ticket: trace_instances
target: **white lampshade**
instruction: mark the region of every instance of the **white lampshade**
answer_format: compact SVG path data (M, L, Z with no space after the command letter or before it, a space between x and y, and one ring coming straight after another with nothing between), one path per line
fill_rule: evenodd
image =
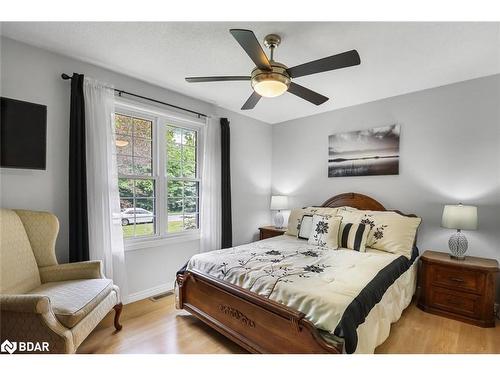
M473 230L477 230L477 207L473 206L468 206L460 204L458 205L445 205L444 208L442 218L442 227L453 229Z
M277 195L271 197L271 201L270 208L272 210L278 210L287 209L288 207L288 197L286 196Z

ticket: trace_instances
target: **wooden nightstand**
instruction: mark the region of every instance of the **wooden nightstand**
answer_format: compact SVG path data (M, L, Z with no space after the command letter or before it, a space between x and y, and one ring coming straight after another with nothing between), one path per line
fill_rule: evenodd
M494 307L495 291L495 275L499 270L497 260L467 256L465 260L454 260L446 253L431 251L427 251L420 257L421 263L419 286L420 291L418 306L425 311L484 327L495 327Z
M283 228L279 229L273 226L262 226L264 227L259 227L260 235L260 240L282 235L286 232L287 228Z

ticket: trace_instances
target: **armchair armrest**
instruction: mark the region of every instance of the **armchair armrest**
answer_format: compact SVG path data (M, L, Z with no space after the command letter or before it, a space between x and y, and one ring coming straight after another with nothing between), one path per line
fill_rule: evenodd
M72 353L76 351L71 331L60 323L55 316L52 310L49 298L42 295L18 294L16 295L0 295L0 311L1 315L0 324L1 341L7 339L13 341L31 341L44 342L48 343L50 352L57 353Z
M50 312L50 301L48 297L42 295L17 294L13 295L0 295L0 308L2 312L19 312L40 314L44 314Z
M71 263L40 267L39 270L42 283L83 279L94 279L103 278L104 276L102 272L102 265L101 261L84 261L86 262Z

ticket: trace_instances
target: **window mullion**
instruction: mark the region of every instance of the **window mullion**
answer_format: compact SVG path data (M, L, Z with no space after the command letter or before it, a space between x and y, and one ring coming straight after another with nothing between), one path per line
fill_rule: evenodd
M181 151L180 159L181 171L181 176L183 179L185 175L184 172L184 136L185 130L181 128L181 137L180 141ZM185 185L183 182L182 197L182 212L181 210L182 223L181 232L184 231L185 221Z

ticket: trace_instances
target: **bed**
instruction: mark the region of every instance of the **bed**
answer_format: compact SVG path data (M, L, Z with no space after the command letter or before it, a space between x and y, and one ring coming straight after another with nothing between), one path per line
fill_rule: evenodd
M399 319L402 312L410 303L416 287L416 273L418 250L414 246L411 258L372 249L368 249L363 253L345 249L331 250L312 245L293 236L283 235L241 246L195 255L177 276L177 306L191 313L251 353L371 353L388 337L391 324ZM350 206L361 210L386 211L380 203L366 195L347 193L330 198L321 207Z

